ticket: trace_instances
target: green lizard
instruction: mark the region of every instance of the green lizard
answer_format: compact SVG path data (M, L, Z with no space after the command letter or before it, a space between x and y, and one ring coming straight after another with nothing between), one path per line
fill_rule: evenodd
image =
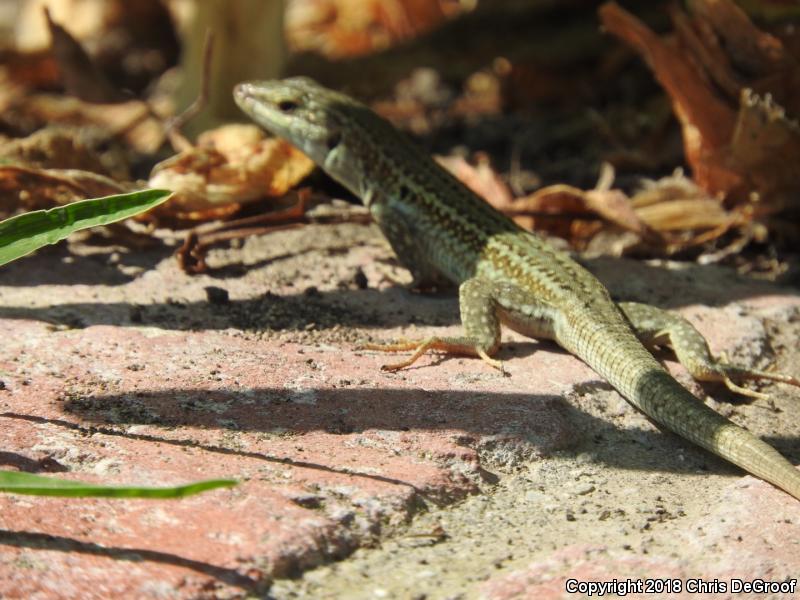
M765 378L800 385L794 377L737 367L714 360L704 339L686 320L650 306L633 303L614 304L603 284L570 257L506 218L449 174L389 123L350 97L328 89L306 78L240 83L233 92L238 105L258 124L301 149L326 172L362 199L404 266L410 270L417 285L428 285L447 280L458 284L463 337L434 337L420 341L368 346L383 351L414 351L409 359L383 367L391 371L406 367L430 350L479 356L494 367L502 369L501 363L491 357L500 345L501 323L526 336L551 339L587 363L644 414L686 438L800 499L800 472L772 447L707 407L671 376L643 345L670 345L686 368L698 380L723 382L735 391L749 393L730 379Z

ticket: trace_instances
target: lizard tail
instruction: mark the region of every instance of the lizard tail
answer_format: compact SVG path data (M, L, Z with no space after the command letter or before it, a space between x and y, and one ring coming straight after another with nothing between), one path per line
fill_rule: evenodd
M733 423L701 402L658 365L656 369L647 370L637 378L631 402L647 415L682 436L740 467L746 471L780 488L800 501L800 472L774 448L745 429Z
M599 325L595 321L592 325L582 324L584 331L591 330L589 335L564 335L572 352L580 357L618 390L630 403L655 421L687 439L781 489L800 500L800 472L774 448L743 428L736 425L704 404L671 376L641 344L628 328L615 323Z

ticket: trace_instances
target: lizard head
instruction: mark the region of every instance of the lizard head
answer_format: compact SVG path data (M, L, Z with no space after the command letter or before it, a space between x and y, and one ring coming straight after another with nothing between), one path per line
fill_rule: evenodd
M336 179L356 193L360 191L358 178L355 171L359 166L359 157L350 155L355 145L346 143L348 136L352 135L352 113L367 109L347 96L321 86L309 78L296 77L282 80L251 81L238 84L234 90L234 99L241 109L258 124L270 132L288 141L303 152Z

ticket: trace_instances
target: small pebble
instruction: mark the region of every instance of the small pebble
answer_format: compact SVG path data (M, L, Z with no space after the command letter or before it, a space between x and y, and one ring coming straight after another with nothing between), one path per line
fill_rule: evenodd
M585 495L590 493L595 490L595 486L590 483L581 483L575 485L571 487L570 492L575 495Z
M358 268L353 277L353 282L358 289L368 289L368 280L365 274L361 268Z
M223 288L215 286L206 286L205 290L208 302L218 305L227 304L230 300L228 291Z

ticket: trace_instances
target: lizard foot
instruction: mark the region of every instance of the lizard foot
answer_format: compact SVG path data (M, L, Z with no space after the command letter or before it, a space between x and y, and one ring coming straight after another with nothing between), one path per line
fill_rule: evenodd
M768 399L768 395L736 384L733 380L747 380L766 379L800 387L800 380L790 375L744 367L730 364L725 353L721 353L719 360L714 363L711 371L698 378L707 381L721 381L730 390L741 395L758 399Z
M451 338L432 337L422 340L402 340L392 343L369 343L361 344L358 349L386 352L394 352L413 351L412 355L407 359L399 362L382 365L380 370L393 372L408 367L429 351L437 351L447 354L468 355L477 356L494 368L506 374L502 361L491 358L485 350L478 347L468 339L460 338Z

